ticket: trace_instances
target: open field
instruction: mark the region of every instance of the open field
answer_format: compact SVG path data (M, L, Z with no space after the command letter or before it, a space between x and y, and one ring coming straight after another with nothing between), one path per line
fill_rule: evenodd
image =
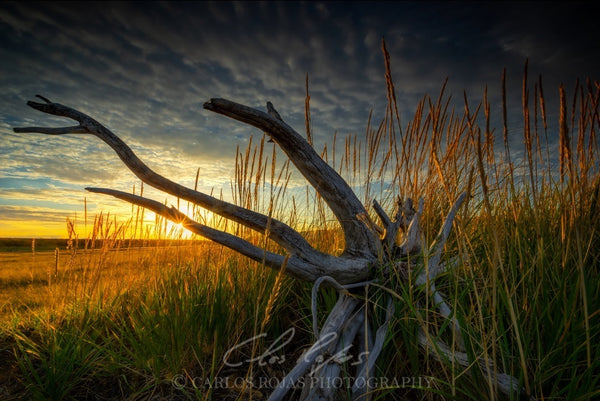
M96 239L93 243L89 240L82 240L80 244L75 241L71 241L67 238L63 239L45 238L0 238L0 253L21 252L35 253L44 252L53 252L58 248L61 253L71 248L96 249L104 248L103 239ZM187 240L169 239L128 239L117 244L108 244L112 246L126 247L127 249L146 247L163 247L190 246L199 241Z
M289 285L283 288L282 278L238 257L231 252L207 243L188 247L164 247L90 251L62 256L56 272L54 252L26 253L0 253L1 325L1 352L9 357L1 361L0 387L2 399L56 399L71 398L84 387L95 396L115 399L145 397L157 390L173 395L182 392L165 383L165 378L185 374L215 377L224 367L221 361L213 359L234 345L238 339L251 338L262 325L277 323L278 319L265 313L279 313L280 306L266 308L275 282L281 295L285 295ZM236 395L236 389L221 389L216 391L219 400L224 395ZM13 358L10 343L16 340L19 345ZM241 358L237 353L232 353L231 360ZM230 368L228 373L245 374ZM119 383L119 377L132 384ZM195 392L191 386L184 391ZM244 347L243 352L252 352Z
M68 239L44 239L22 238L0 238L0 252L33 252L34 250L38 252L53 251L57 248L64 250L67 246Z
M142 285L147 279L143 273L153 274L147 267L163 268L181 264L181 255L185 254L187 258L196 258L210 247L208 243L201 244L197 243L193 246L137 247L122 249L67 250L36 252L0 252L0 303L2 307L0 315L4 316L8 312L7 308L37 313L39 308L47 308L54 309L55 305L47 303L51 299L55 299L62 303L72 300L75 294L103 292L103 296L113 297L126 289L123 285L132 286Z
M595 400L600 394L600 168L598 143L600 84L580 85L571 104L561 88L560 119L556 125L546 121L541 80L535 83L535 96L524 104L523 155L511 158L508 140L497 140L495 131L489 128L490 110L486 95L479 108L469 104L465 95L465 112L448 111L448 97L442 92L437 100L427 97L416 108L414 120L402 127L397 117L393 84L388 76L389 106L384 120L376 127L369 122L364 140L348 136L341 160L328 157L369 206L375 198L391 213L397 196L426 199L422 234L431 244L443 217L458 194L466 191L470 198L458 214L450 241L446 245L448 269L435 284L450 300L461 326L467 354L472 363L466 370L450 360L437 360L417 344L418 329L423 325L455 347L456 341L427 294L400 280L392 293L395 311L375 377L381 381L374 398L390 400L499 400L495 381L477 362L487 360L518 379L523 392L512 399ZM58 263L54 252L1 253L0 399L130 399L246 399L263 400L300 355L302 348L311 344L310 285L294 281L219 246L199 242L191 246L155 246L130 249L114 230L103 233L103 248L91 250L71 249L59 252ZM298 201L285 204L287 164L279 172L271 158L271 184L280 191L261 198L269 163L264 140L239 153L234 182L236 203L270 213L302 231L318 249L335 254L341 247L340 231L330 225L331 216L321 198L307 195L306 205ZM319 296L320 320L335 302L337 293L325 288ZM259 236L230 225L228 229L274 252L277 248ZM382 292L374 285L363 296L373 305L373 313L381 313ZM291 328L294 335L279 349L270 346ZM559 137L558 152L550 152L552 128ZM350 373L353 364L345 360L342 367Z

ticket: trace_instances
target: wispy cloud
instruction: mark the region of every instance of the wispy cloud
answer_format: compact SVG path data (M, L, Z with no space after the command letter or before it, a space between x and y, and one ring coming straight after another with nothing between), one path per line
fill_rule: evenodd
M302 133L304 125L304 75L309 74L313 125L318 149L334 134L363 133L370 110L380 119L386 102L383 61L380 50L380 37L386 37L404 121L408 121L419 98L428 93L436 95L444 79L449 76L448 93L453 93L455 106L461 109L463 88L475 104L481 98L484 86L488 83L492 105L499 106L501 68L507 67L511 111L520 109L520 80L525 59L529 56L531 76L543 73L547 87L554 89L561 80L571 84L576 77L594 76L600 70L598 28L585 4L565 5L450 3L247 3L243 2L161 3L77 3L65 4L16 2L0 4L0 117L0 178L12 178L0 194L1 199L15 199L15 207L40 180L50 180L55 188L46 191L72 190L90 185L129 189L139 181L123 167L111 150L95 138L67 136L52 138L33 134L13 135L12 126L42 125L57 126L73 124L26 108L24 103L38 93L92 115L128 142L143 159L160 173L192 186L196 168L201 167L201 188L226 187L232 175L236 144L245 147L251 135L262 135L254 129L202 110L202 104L211 97L224 97L260 108L270 99L288 122ZM510 114L511 127L520 124L517 110ZM568 15L577 15L578 24L569 24Z

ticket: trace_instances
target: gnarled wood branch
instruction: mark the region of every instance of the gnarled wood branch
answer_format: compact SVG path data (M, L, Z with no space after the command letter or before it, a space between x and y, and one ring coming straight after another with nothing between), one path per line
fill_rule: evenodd
M47 102L43 103L29 101L26 105L48 114L69 118L80 122L78 126L57 128L41 127L26 127L14 128L15 133L39 133L53 135L76 134L90 134L96 136L110 146L129 169L139 178L147 184L165 192L199 205L217 214L260 232L264 233L268 226L270 238L286 249L290 254L301 253L306 259L318 259L322 256L298 233L286 224L261 214L224 201L186 187L172 181L155 172L137 157L130 147L117 136L97 121L85 114L76 110L58 103L53 103L44 98Z
M284 223L270 217L199 192L176 183L155 172L137 157L130 147L108 129L88 115L66 106L44 99L46 103L28 102L28 106L45 113L70 118L79 122L78 126L57 128L41 127L29 127L13 128L16 133L40 133L52 135L77 134L92 134L108 144L117 154L126 166L145 183L170 194L194 203L215 213L259 232L264 233L281 246L299 263L302 261L311 268L303 270L312 273L296 276L312 281L323 275L328 275L345 284L366 279L369 274L369 265L376 259L373 254L369 254L363 251L351 251L343 257L337 257L317 251L296 231ZM278 120L265 113L260 112L270 122ZM253 109L245 108L256 114L260 113ZM367 231L363 226L360 232ZM344 181L338 175L339 181Z
M90 192L102 193L145 207L166 218L181 224L189 230L275 269L286 264L285 274L314 283L312 298L313 313L316 317L316 299L320 285L324 283L337 289L340 297L319 332L314 320L315 342L273 392L269 401L281 400L300 378L308 374L319 379L317 383L331 383L341 372L339 359L325 360L333 353L343 357L349 350L348 346L358 339L360 352L366 352L369 357L360 363L355 375L356 384L361 378L367 384L383 346L395 305L389 296L387 306L377 306L386 310L385 322L373 333L374 325L368 313L369 301L360 288L371 284L376 279L380 280L378 286L384 288L391 274L405 279L411 286L426 286L442 316L452 322L459 347L464 348L458 322L447 302L435 286L435 280L441 271L441 255L457 212L466 195L459 196L449 213L433 245L429 248L427 265L417 266L420 258L403 258L421 253L423 249L419 220L425 203L421 198L416 211L411 200L399 201L393 221L376 201L372 205L384 228L374 223L352 189L314 150L299 134L286 124L271 103L267 102L267 113L223 99L212 99L204 104L204 108L254 126L267 133L283 150L298 169L330 207L341 226L345 240L345 250L339 257L317 251L294 229L282 222L180 185L156 173L138 158L129 146L104 126L85 114L39 96L45 103L27 102L29 106L44 113L71 118L80 125L59 128L37 127L14 128L14 132L56 135L73 134L92 134L108 144L130 170L144 182L158 189L193 203L266 235L286 250L288 256L266 251L237 236L200 224L174 208L144 197L110 189L87 188ZM423 326L418 340L423 347L436 351L435 357L453 358L466 367L470 362L465 352L452 350L440 341L433 340ZM319 385L306 388L300 397L304 400L331 400L336 390ZM518 382L514 377L488 370L500 382L499 389L506 393L519 391ZM370 400L373 388L356 385L351 390L353 399ZM396 241L400 230L404 231L403 241L398 245ZM408 280L412 272L417 272L416 280Z
M254 126L269 134L274 141L278 144L301 173L323 198L333 212L340 224L344 233L345 243L345 253L354 256L370 257L377 254L380 244L378 240L356 216L366 214L365 208L349 186L316 152L313 147L292 128L284 122L271 104L268 106L269 114L225 99L212 99L204 104L204 108Z
M230 248L251 259L260 262L264 262L265 265L278 270L284 263L285 257L281 255L266 251L260 248L243 239L229 233L206 226L191 219L180 211L173 207L169 207L159 202L147 198L116 190L101 188L86 188L89 192L106 194L146 208L170 220L180 224L188 230L213 241ZM305 261L293 255L287 262L286 267L286 272L293 277L310 281L315 280L312 271L312 266Z

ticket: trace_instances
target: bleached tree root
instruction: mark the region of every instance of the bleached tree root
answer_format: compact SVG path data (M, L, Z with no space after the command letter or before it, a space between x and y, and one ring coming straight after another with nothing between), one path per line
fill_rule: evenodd
M433 339L422 330L419 331L419 343L425 350L437 360L443 363L447 363L449 361L453 361L463 367L470 367L473 363L465 352L453 350L448 345L441 341ZM482 360L478 362L482 370L489 376L500 392L507 395L514 394L518 394L524 391L517 378L507 374L499 372L496 369L493 362L489 360Z
M441 316L451 321L458 351L431 337L423 326L418 341L434 358L454 360L463 366L473 365L464 351L461 328L451 308L435 285L435 279L441 272L441 255L457 212L467 194L462 194L456 200L444 222L434 243L426 250L422 243L419 222L425 203L421 198L415 211L412 199L399 200L393 221L376 201L372 204L382 226L373 222L364 206L344 179L317 154L310 144L286 124L270 102L265 112L223 99L211 99L203 108L254 126L269 135L325 201L337 219L344 235L345 247L340 256L319 252L298 232L283 222L178 184L160 175L139 159L127 144L100 123L82 112L38 96L43 102L27 102L29 106L42 112L75 120L79 125L58 128L38 127L13 128L17 133L40 133L52 135L89 134L97 137L110 146L129 169L146 184L200 206L258 232L281 246L285 255L268 252L235 235L209 227L193 220L176 209L150 199L107 188L85 188L91 192L107 194L144 207L182 225L190 231L230 248L273 269L278 269L285 264L285 273L295 278L314 283L312 298L314 342L271 395L269 401L281 400L302 381L301 400L332 400L338 391L341 375L353 378L347 392L353 400L370 400L376 388L371 383L376 363L382 351L394 311L394 302L391 295L384 296L385 304L372 306L363 288L370 285L389 290L389 295L394 293L394 288L388 288L391 277L401 277L407 283L427 289ZM339 297L320 331L317 325L317 295L322 284L338 290ZM498 390L507 394L522 391L514 377L497 372L488 360L481 367L498 382ZM373 308L386 311L383 323L375 329L374 313L369 313ZM423 266L417 265L417 260L426 260ZM357 363L348 368L350 358ZM425 258L413 257L425 253Z
M347 293L349 289L379 283L372 281L343 286L330 277L324 276L314 283L312 294L313 331L317 340L301 357L296 366L284 379L279 387L272 394L268 401L282 400L289 390L296 387L296 383L301 382L302 386L301 400L333 400L336 391L348 392L353 400L371 400L373 393L376 389L373 385L374 368L384 344L390 321L394 313L394 303L391 296L387 296L386 317L384 323L377 329L373 337L371 319L365 320L365 311L368 306L368 300L359 301ZM435 278L445 270L441 266L441 253L449 235L453 220L465 197L464 193L456 201L449 213L435 241L429 249L428 262L425 266L397 264L396 268L401 270L400 275L406 277L411 271L417 273L414 282L415 287L427 286L430 295L441 316L450 320L458 350L453 350L443 342L425 334L425 328L419 330L419 343L431 356L442 362L453 360L463 367L468 367L473 363L464 351L464 344L458 321L444 298L435 287ZM318 330L316 321L318 289L324 282L339 291L338 301L329 314L322 330ZM505 394L518 393L522 391L518 380L512 376L496 371L491 361L479 361L480 366L497 384L498 390ZM403 244L408 246L413 252L421 249L418 219L423 209L423 201L421 200L417 211L410 211L411 200L407 200L409 207L406 212L410 215L410 220ZM393 224L386 215L381 220L385 227ZM358 366L348 369L352 360L359 360ZM351 351L358 342L358 354ZM351 376L340 377L341 372ZM351 391L346 390L349 383Z

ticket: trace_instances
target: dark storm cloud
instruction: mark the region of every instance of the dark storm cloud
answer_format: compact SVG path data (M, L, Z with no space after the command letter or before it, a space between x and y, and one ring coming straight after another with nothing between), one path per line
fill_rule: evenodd
M44 3L17 2L0 4L0 145L0 177L38 180L44 176L67 185L100 184L125 189L137 181L97 139L88 137L58 138L14 135L10 127L25 125L71 125L28 109L24 103L38 93L92 115L125 139L153 168L179 181L189 183L198 167L207 173L204 186L228 187L236 144L244 147L250 135L261 135L256 130L202 110L202 103L212 97L223 97L261 108L270 99L289 123L303 133L304 79L309 74L313 125L319 150L337 132L363 134L369 113L373 107L375 124L383 115L386 100L381 38L386 37L403 123L408 123L419 99L428 92L435 97L447 76L456 109L461 110L463 88L474 105L479 101L487 83L494 116L500 116L500 75L506 66L509 95L509 126L511 134L523 126L520 110L521 78L525 61L528 57L531 80L543 73L546 93L555 98L559 82L572 86L576 77L598 79L600 49L597 24L587 3L567 3L393 2L325 2L321 3L261 2L160 2ZM548 100L550 117L556 121L555 102ZM520 146L518 135L514 135L515 150ZM493 121L500 129L500 119Z

